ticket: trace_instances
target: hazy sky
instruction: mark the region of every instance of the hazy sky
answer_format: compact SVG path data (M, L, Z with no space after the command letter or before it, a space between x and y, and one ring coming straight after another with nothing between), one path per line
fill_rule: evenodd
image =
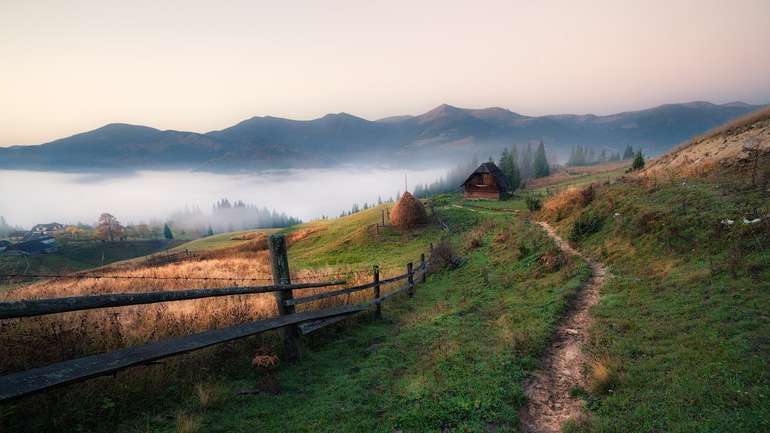
M368 1L231 1L120 1L0 0L0 145L40 143L115 122L143 124L159 128L201 131L223 128L257 114L307 119L342 110L371 119L398 114L419 114L443 102L466 107L502 106L524 114L612 112L690 100L770 102L770 0L511 1Z

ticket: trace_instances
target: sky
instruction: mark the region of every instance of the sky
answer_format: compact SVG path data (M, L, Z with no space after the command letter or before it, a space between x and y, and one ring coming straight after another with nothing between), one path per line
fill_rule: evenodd
M117 122L200 132L221 129L253 116L270 115L300 119L316 118L330 112L348 112L371 120L393 115L422 113L442 103L465 107L501 106L523 114L589 113L602 114L652 107L663 103L693 101L769 103L770 93L770 0L522 1L387 0L225 1L0 0L0 146L41 143Z

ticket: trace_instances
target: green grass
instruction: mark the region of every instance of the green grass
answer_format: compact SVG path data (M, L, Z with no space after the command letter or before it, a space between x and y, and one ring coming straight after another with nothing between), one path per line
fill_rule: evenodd
M589 423L575 431L598 432L747 432L770 431L770 315L770 232L767 222L752 226L740 224L741 219L757 211L767 215L767 197L762 191L704 181L680 181L647 185L624 182L597 190L596 198L586 209L578 210L557 223L565 236L581 213L589 213L603 219L602 229L580 238L580 247L606 262L615 276L604 286L600 304L593 310L596 318L589 349L596 358L612 360L619 377L618 383L608 392L591 396L592 417ZM739 222L729 227L719 222L726 217Z
M426 284L418 285L414 299L402 294L384 304L384 317L377 321L369 312L301 339L303 359L295 365L281 364L274 374L279 394L236 395L237 391L263 387L274 375L250 366L251 356L255 347L272 347L281 355L276 333L269 333L167 360L164 364L131 369L115 377L95 379L91 385L66 387L19 402L19 406L0 406L1 426L19 432L67 430L102 432L178 432L178 419L196 419L199 432L443 432L447 429L458 432L517 431L517 414L524 402L522 382L536 362L572 294L589 275L584 263L574 260L557 270L544 270L538 258L556 246L537 227L508 212L478 211L456 206L462 199L454 195L440 197L438 210L451 229L449 233L432 226L404 233L389 229L378 235L365 230L379 216L377 208L334 221L307 224L286 230L290 232L321 228L290 246L290 263L294 267L402 265L427 249L428 243L447 237L467 260L461 268L431 273ZM203 407L194 387L201 382L218 391L215 403ZM22 417L30 404L40 416ZM121 390L113 395L100 392L99 382L111 390ZM480 246L465 249L472 237L480 239Z
M232 396L235 390L253 388L265 373L247 372L221 384L229 396L214 409L200 410L195 398L182 398L186 412L197 416L204 432L259 432L423 432L464 431L469 432L516 431L518 424L517 412L523 403L522 381L534 365L570 295L588 275L587 267L580 261L550 273L541 268L538 258L545 250L555 247L538 228L506 214L481 217L464 209L446 209L446 219L457 229L451 238L460 245L470 229L483 227L481 248L463 252L469 260L458 270L446 270L430 276L427 283L419 286L413 300L403 295L384 305L384 320L374 320L368 315L306 338L303 360L296 365L282 366L277 373L280 395ZM334 251L357 263L374 250L369 242L341 242ZM402 238L401 260L425 244L421 236ZM149 431L174 431L176 423L168 417L149 422ZM337 221L338 225L367 223L367 215ZM519 243L527 244L529 255L519 258ZM341 229L331 226L327 237ZM386 235L383 242L396 242ZM495 242L504 233L510 237ZM333 253L321 247L322 255Z
M25 257L4 255L0 257L0 273L53 274L59 274L89 269L158 252L178 244L178 241L150 240L146 241L130 241L112 242L90 241L67 241L59 243L59 249L56 253ZM4 287L0 285L0 291Z
M427 253L430 242L437 242L443 234L439 226L433 225L409 231L401 231L390 227L380 228L379 234L373 225L381 221L381 211L387 205L382 205L342 218L303 224L287 229L287 233L307 231L309 235L289 248L289 258L291 266L295 268L306 268L341 267L355 269L368 269L375 263L383 267L404 266L409 261L416 261L421 253Z
M217 234L210 236L204 237L184 243L173 249L176 250L182 250L186 249L194 252L209 251L219 249L234 247L249 241L247 240L239 240L234 238L252 233L272 233L278 231L278 229L255 229L250 230Z

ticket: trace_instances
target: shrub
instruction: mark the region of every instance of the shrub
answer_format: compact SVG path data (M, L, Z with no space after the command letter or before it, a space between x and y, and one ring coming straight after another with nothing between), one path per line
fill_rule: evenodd
M601 395L609 392L619 384L619 376L617 363L608 357L602 357L604 358L593 360L590 364L590 371L588 388L592 395Z
M442 270L448 267L452 267L456 260L453 247L447 239L443 239L434 247L428 261L428 267L431 273Z
M546 272L554 272L559 270L566 262L566 258L559 249L553 249L548 251L541 256L539 260Z
M541 199L533 195L528 195L525 200L528 209L532 212L539 211L542 207L542 203Z
M583 212L575 221L571 230L569 237L570 240L577 241L584 237L597 232L600 230L603 224L603 219L599 216L592 212Z
M584 207L591 203L595 197L595 189L594 184L590 184L586 187L580 191L580 206Z
M475 229L465 234L465 248L468 252L479 248L483 245L483 241L484 231L480 229Z
M547 200L543 205L543 212L548 219L552 219L559 221L572 212L572 210L583 206L583 192L578 188L574 187L570 187L559 192Z

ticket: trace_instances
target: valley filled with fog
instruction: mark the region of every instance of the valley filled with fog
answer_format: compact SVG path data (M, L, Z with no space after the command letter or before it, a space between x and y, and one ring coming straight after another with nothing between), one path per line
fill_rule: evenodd
M355 204L376 203L378 198L389 199L404 189L405 174L410 190L415 185L433 182L445 174L445 169L410 170L355 167L328 169L282 170L260 172L256 174L227 175L186 171L142 171L131 173L71 173L15 170L0 170L0 214L11 224L27 228L38 223L57 222L65 224L83 223L93 224L102 212L109 212L125 223L158 222L168 220L176 213L197 209L209 215L215 202L225 198L261 208L267 208L305 221L324 216L335 217Z

